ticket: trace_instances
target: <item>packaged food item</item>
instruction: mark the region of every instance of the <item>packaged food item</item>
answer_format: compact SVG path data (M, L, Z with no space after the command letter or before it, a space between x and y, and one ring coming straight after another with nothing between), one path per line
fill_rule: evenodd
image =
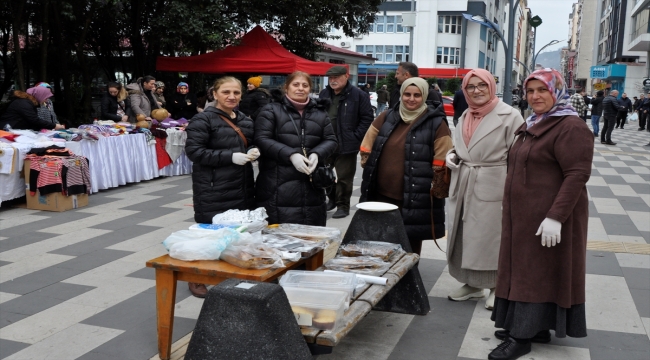
M260 231L268 225L268 222L265 220L268 216L264 207L260 207L254 210L240 210L232 209L216 215L212 218L212 224L219 225L237 225L244 226L246 231L251 233Z
M315 226L296 224L281 224L277 225L272 225L263 230L263 234L283 234L310 241L327 241L328 245L334 242L341 243L341 231L336 228Z
M396 255L403 252L401 246L402 245L376 241L359 240L351 243L340 246L339 253L343 256L350 257L367 256L378 257L385 261L390 261Z
M280 278L279 283L283 287L312 288L310 289L331 290L344 291L349 295L346 299L348 305L351 298L353 298L355 289L358 283L366 284L363 280L360 281L354 273L310 271L291 270Z
M292 236L281 234L262 234L263 243L279 250L283 251L300 253L300 258L306 258L312 256L321 249L327 248L327 243L325 240L321 241L310 241L297 238Z
M331 270L349 272L375 276L382 276L390 267L390 263L382 260L376 257L367 256L349 257L338 256L332 259L331 259L324 264L324 268Z
M284 267L281 255L278 251L264 244L248 244L242 246L232 245L221 252L220 259L236 266L247 269L263 269Z
M339 319L343 316L346 302L347 293L342 291L313 289L309 288L283 287L297 321L299 325L324 330L331 330L335 328Z

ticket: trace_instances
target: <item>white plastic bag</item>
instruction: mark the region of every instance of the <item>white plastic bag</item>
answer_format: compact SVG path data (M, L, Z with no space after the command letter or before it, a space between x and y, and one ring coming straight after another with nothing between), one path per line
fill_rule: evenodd
M231 243L240 239L241 233L229 228L224 228L217 230L204 230L200 229L182 230L174 232L162 242L169 252L174 243L197 240L207 240L220 241L224 242L224 248Z
M634 113L628 114L627 119L630 122L634 122L638 121L638 114L636 112L632 112Z
M197 240L177 242L171 246L170 255L173 258L186 261L203 260L218 260L224 247L220 241L201 239L203 240Z

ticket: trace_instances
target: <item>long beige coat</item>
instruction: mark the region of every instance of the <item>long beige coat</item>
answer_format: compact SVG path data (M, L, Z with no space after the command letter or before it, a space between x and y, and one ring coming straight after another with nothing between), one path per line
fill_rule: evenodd
M516 109L500 101L493 110L483 118L472 137L467 147L462 137L463 124L467 110L463 113L453 134L454 150L460 160L459 169L452 169L448 207L449 224L447 258L449 262L456 242L462 239L456 239L459 223L463 223L462 263L460 267L471 270L490 271L497 270L502 224L502 202L507 171L507 154L515 138L515 132L522 124L524 120ZM461 216L461 206L464 210Z

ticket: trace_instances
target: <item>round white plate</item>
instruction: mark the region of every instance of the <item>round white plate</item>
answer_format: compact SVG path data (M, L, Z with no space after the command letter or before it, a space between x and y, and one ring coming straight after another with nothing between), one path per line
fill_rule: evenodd
M357 208L363 210L375 212L382 212L391 211L399 208L398 207L398 206L392 204L381 202L364 202L356 205Z

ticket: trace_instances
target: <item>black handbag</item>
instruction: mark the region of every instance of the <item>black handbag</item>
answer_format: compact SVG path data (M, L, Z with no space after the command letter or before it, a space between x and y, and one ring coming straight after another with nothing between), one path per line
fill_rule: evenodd
M326 164L322 165L319 164L312 174L309 175L312 186L316 189L328 189L336 183L336 176L334 170L331 166ZM299 137L301 142L301 146L303 154L306 158L308 157L304 143L304 132L303 121L301 121L301 126L302 132L298 130L298 128L290 114L289 115L290 119ZM320 158L319 161L320 164Z

